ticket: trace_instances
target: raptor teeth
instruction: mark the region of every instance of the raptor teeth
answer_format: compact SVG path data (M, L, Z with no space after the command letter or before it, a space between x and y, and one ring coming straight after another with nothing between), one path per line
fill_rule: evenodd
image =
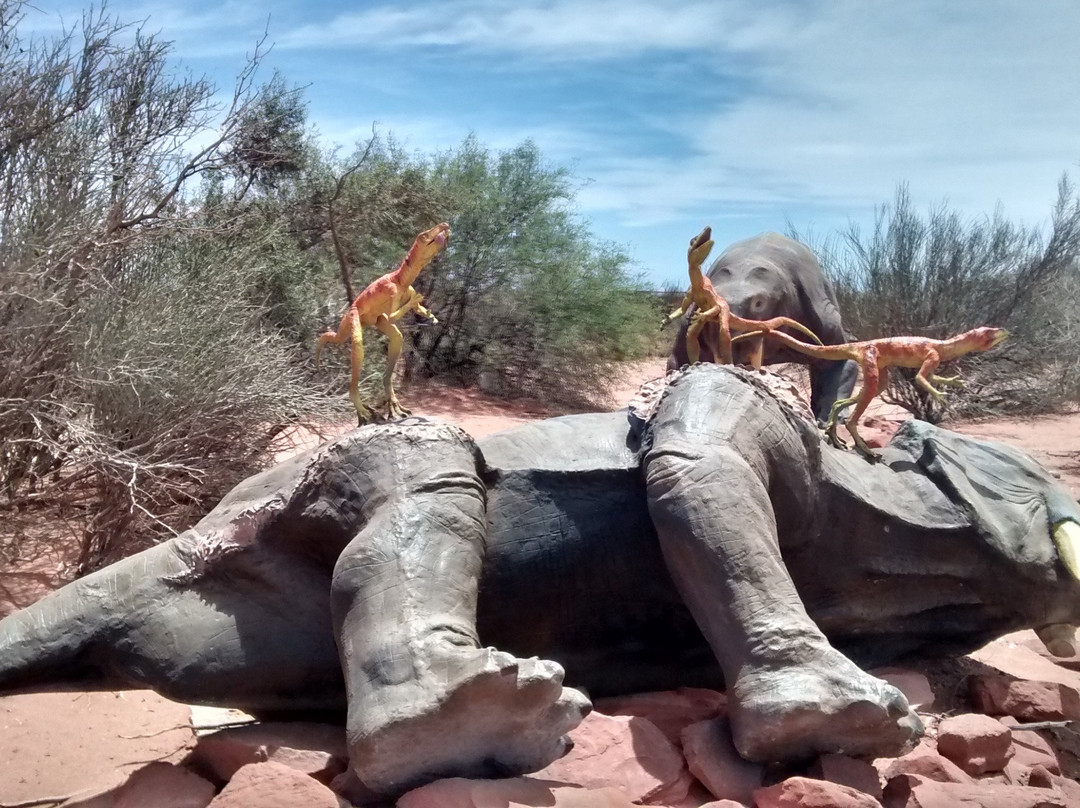
M1070 520L1063 520L1053 527L1053 538L1060 558L1067 569L1076 581L1080 581L1080 524Z

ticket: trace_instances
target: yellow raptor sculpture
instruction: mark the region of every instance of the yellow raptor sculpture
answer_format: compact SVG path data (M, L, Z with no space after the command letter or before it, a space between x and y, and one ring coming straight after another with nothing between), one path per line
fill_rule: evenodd
M715 289L711 281L702 271L702 265L713 246L710 227L706 227L702 232L691 240L687 253L690 287L679 307L666 317L661 328L685 315L692 304L696 307L686 337L686 351L691 363L697 362L700 356L700 335L708 320L715 320L719 326L719 346L715 346L714 355L724 364L733 364L731 331L750 332L756 337L760 334L768 334L778 328L786 326L802 333L821 346L821 340L806 326L788 317L779 316L763 321L745 319L731 312L729 304ZM756 345L749 359L754 368L760 368L762 363L762 343L759 336Z
M351 377L349 394L361 425L373 419L373 411L362 401L358 385L364 357L362 329L373 326L388 337L388 355L384 378L387 418L405 417L411 413L400 404L393 390L392 376L403 345L403 336L395 323L411 310L437 324L437 319L422 303L423 297L411 286L421 270L448 244L451 229L447 223L440 223L418 235L408 253L397 268L375 280L358 295L346 311L336 331L327 331L317 339L315 362L317 368L321 351L326 343L342 344L351 338Z

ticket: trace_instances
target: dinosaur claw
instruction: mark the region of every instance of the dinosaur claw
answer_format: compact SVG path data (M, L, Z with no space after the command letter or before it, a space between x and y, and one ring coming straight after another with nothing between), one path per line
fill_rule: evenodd
M396 419L405 418L411 415L412 411L399 403L395 396L387 400L386 407L387 419Z
M1053 527L1053 537L1058 554L1066 568L1076 581L1080 581L1080 524L1067 519L1060 522Z

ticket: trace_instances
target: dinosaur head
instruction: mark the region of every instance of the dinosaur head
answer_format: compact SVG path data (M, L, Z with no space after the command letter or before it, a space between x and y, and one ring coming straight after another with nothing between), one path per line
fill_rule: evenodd
M965 341L970 343L972 346L971 350L978 351L985 351L997 346L1010 336L1009 332L1005 328L985 327L979 327L967 332Z
M419 234L414 243L414 247L417 251L417 257L422 265L426 264L448 245L450 234L450 227L445 221Z
M688 250L688 261L691 266L700 267L713 247L714 243L711 238L711 227L706 226L702 232L693 238L690 242Z

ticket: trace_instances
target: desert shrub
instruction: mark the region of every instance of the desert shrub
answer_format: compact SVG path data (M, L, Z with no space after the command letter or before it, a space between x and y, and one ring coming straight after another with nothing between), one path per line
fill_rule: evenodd
M990 216L970 221L943 205L923 215L915 210L906 186L899 187L893 203L880 208L873 230L867 237L855 226L840 238L814 246L835 286L846 328L859 340L903 334L944 338L984 324L1009 328L1012 338L992 353L966 356L957 361L967 387L950 391L950 412L955 415L1046 411L1080 398L1080 344L1076 343L1078 313L1075 296L1080 278L1080 198L1066 176L1060 183L1048 233L1007 220L1000 207ZM944 409L913 384L914 371L892 370L887 396L924 420L939 421Z
M655 298L637 292L641 282L628 270L628 257L615 247L597 244L571 208L574 196L571 176L563 169L547 165L531 141L495 155L470 136L456 150L433 159L429 172L431 187L442 196L453 231L449 249L416 283L440 322L418 330L407 358L409 375L447 377L510 395L524 395L579 404L604 392L612 362L644 354L659 320Z
M168 45L124 26L102 12L89 12L79 26L51 40L21 36L22 2L0 1L0 328L0 508L25 508L37 504L71 504L82 541L80 568L87 569L128 546L134 536L166 536L185 527L267 450L281 421L303 417L313 408L312 394L298 377L292 350L271 327L270 310L251 291L268 272L266 246L272 230L244 227L257 209L238 206L244 198L282 176L297 139L288 133L302 121L302 103L280 80L261 87L252 82L259 55L242 69L231 103L218 108L210 82L170 70ZM195 202L194 180L214 175L218 196L230 202L229 217L212 217ZM281 112L281 127L264 116ZM282 161L271 155L280 139Z

